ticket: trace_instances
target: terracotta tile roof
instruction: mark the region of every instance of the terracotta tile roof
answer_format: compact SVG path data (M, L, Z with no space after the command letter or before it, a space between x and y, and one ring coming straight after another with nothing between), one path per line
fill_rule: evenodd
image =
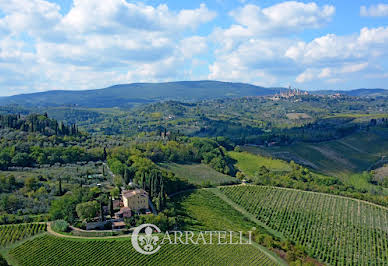
M136 195L148 195L147 192L142 189L137 189L133 190L124 190L122 193L123 196L127 198L129 198Z
M113 222L113 227L121 227L126 225L125 222Z
M118 213L118 214L122 214L126 212L131 212L131 208L127 207L122 207Z

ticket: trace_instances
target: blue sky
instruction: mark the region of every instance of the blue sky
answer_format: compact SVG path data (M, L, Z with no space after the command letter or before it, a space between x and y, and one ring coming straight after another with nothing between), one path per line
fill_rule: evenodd
M140 1L118 0L0 0L0 95L6 95L59 89L70 90L93 89L121 83L211 79L226 81L245 82L263 86L292 86L304 89L321 89L388 88L388 1L285 1L263 0L166 1L152 0Z

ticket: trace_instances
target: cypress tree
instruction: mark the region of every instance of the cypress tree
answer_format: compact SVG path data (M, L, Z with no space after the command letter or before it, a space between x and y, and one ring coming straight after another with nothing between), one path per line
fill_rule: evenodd
M109 198L110 198L109 205L111 219L114 215L113 200L111 195Z
M106 160L107 158L107 154L106 147L104 147L103 155L103 159Z
M104 217L103 206L102 198L100 198L100 220L103 221L104 221Z
M143 190L146 190L146 184L145 173L142 173L142 180L141 178L142 186Z
M61 197L62 193L62 180L63 179L59 178L59 194Z
M166 203L166 196L164 190L164 185L162 182L160 194L161 198L161 205L163 209Z
M124 175L124 181L127 186L129 183L129 173L127 168L125 168Z

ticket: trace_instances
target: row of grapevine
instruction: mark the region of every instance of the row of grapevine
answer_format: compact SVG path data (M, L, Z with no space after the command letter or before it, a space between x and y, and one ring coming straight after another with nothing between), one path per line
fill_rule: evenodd
M22 224L4 225L0 226L0 246L4 247L5 246L15 243L17 241L24 239L42 232L46 231L47 225L44 223L31 223L27 224Z
M330 265L388 265L388 209L357 200L330 195L279 188L255 186L232 186L230 187L222 187L221 191L226 194L229 198L241 206L271 228L281 233L287 238L305 247L310 255Z
M21 265L64 265L69 265L73 266L80 265L95 265L93 266L103 265L210 265L274 265L275 263L258 249L251 245L195 245L191 244L187 245L180 244L176 245L163 245L161 249L156 253L152 255L143 255L135 251L129 239L111 240L83 240L60 238L48 235L44 235L28 241L10 251L9 255L15 259Z

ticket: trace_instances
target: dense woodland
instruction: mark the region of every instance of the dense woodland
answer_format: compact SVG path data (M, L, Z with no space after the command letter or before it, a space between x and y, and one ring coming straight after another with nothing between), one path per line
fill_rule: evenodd
M25 116L21 116L20 114L14 115L10 114L4 115L0 115L0 128L7 128L19 130L26 132L38 132L44 135L50 136L54 135L59 136L76 136L79 134L77 126L75 124L71 125L66 125L62 122L60 123L53 119L49 119L47 113L43 115L33 114Z

